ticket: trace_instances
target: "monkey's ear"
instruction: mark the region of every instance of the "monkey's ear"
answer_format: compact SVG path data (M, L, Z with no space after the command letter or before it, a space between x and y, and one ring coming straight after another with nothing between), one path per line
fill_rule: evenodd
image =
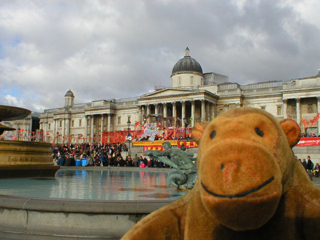
M198 145L205 129L210 122L206 121L207 122L202 122L198 123L193 127L192 132L192 137L194 141L195 141Z
M301 131L299 125L294 121L290 119L284 119L280 121L281 128L282 128L286 136L288 141L291 148L295 146L298 143L300 139L300 135Z

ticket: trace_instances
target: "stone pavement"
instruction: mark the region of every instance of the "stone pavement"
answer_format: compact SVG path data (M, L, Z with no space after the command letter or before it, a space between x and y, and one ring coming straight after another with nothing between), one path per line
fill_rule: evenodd
M313 177L313 181L312 181L315 185L316 186L319 188L320 188L320 177Z

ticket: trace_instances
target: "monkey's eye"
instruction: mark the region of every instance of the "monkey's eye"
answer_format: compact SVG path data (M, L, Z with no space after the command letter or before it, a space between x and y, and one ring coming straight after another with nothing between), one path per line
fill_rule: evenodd
M257 127L256 126L255 131L257 134L258 135L262 137L264 136L264 132L259 128Z
M213 139L216 135L216 131L214 129L210 134L210 138Z

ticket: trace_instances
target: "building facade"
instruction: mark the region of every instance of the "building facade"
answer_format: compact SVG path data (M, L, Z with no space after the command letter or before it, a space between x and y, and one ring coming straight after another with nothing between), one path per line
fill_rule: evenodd
M181 127L192 126L201 121L209 121L223 112L236 107L251 107L263 109L274 115L277 119L290 118L298 122L303 132L319 134L320 90L320 71L316 76L285 81L272 81L243 85L229 82L227 76L211 72L203 73L201 65L191 56L188 47L185 51L185 56L174 65L171 76L171 87L156 89L152 92L134 98L112 99L94 101L87 103L74 103L75 96L70 89L65 95L65 103L63 107L45 110L40 116L40 129L44 132L45 142L67 142L67 138L74 140L80 138L87 142L101 139L103 131L115 131L133 129L135 125L144 123L161 122L166 127Z
M5 139L13 139L27 141L43 141L42 137L44 136L40 130L40 113L34 112L31 113L31 114L26 117L22 119L9 121L3 121L2 123L6 126L17 129L16 130L8 131L4 131L6 132L1 135Z

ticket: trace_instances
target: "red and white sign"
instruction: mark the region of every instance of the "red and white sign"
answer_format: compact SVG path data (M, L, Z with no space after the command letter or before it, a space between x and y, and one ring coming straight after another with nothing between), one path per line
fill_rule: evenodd
M302 137L296 146L300 147L315 146L320 146L320 137L304 137L303 139Z

